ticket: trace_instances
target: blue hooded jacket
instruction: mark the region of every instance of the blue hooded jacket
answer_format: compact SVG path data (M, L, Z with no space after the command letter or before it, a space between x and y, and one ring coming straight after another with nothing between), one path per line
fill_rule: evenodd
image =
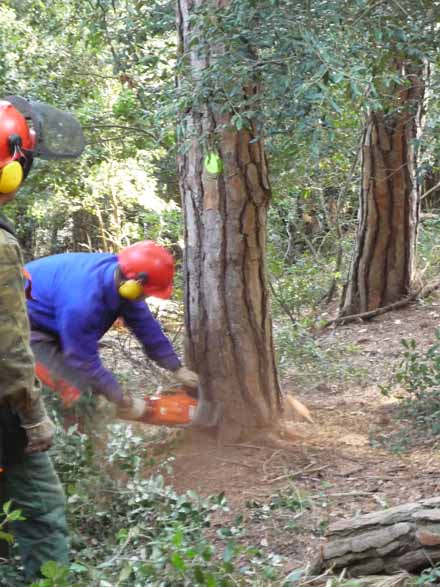
M110 399L119 400L122 396L122 389L112 373L104 367L99 357L98 342L110 328L117 318L121 318L142 344L148 357L167 370L177 370L181 363L170 342L163 332L161 326L153 316L145 301L133 301L125 300L118 294L114 277L118 262L116 255L108 253L65 253L42 258L31 262L26 265L32 280L32 299L28 300L28 311L32 330L45 332L58 336L66 361L73 367L81 371L97 391L105 394Z

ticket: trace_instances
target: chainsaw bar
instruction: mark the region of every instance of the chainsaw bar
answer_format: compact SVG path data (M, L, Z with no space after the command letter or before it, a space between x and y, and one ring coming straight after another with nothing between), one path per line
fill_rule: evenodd
M189 426L204 428L216 427L219 423L221 419L223 411L222 403L217 401L209 401L204 398L202 388L199 386L199 394L198 401L192 421Z

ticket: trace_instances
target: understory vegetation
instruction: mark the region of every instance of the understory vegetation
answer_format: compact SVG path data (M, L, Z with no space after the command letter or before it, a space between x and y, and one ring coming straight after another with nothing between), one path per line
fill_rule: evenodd
M189 148L182 131L182 118L191 108L203 113L207 99L218 108L219 118L227 113L234 131L255 130L251 144L264 140L271 178L271 203L267 220L267 270L277 368L284 388L291 390L337 389L381 383L385 396L398 400L390 409L393 431L384 433L380 426L370 434L370 445L399 453L435 441L440 433L440 340L427 347L407 338L397 356L385 353L388 342L372 341L370 364L358 359L363 351L364 335L332 337L341 300L356 247L363 138L367 118L373 111L391 119L388 101L396 89L408 88L408 80L394 65L399 58L420 82L420 65L433 64L425 79L424 133L410 144L418 152L415 189L421 198L414 291L440 279L440 128L438 18L439 2L307 1L303 2L238 0L222 3L199 2L190 19L195 31L189 44L202 52L211 48L216 58L197 80L176 81L188 65L176 42L175 3L168 0L50 0L7 0L0 3L0 86L4 95L21 94L73 112L83 125L88 144L83 157L74 163L37 161L17 198L5 210L15 223L26 260L63 252L86 251L115 252L137 240L152 239L171 249L177 266L173 302L151 305L179 354L184 352L183 260L186 243L176 156ZM52 456L66 492L72 544L72 563L69 569L48 562L36 587L292 587L301 585L305 569L286 570L287 559L256 537L247 539L242 518L223 525L222 514L229 511L228 500L221 494L203 498L194 492L180 493L171 486L173 466L172 450L179 442L179 433L171 435L160 429L148 436L131 425L103 423L88 433L65 427L55 402L48 399L59 429ZM170 378L149 360L123 327L117 324L101 344L102 354L122 383L142 396L170 383ZM268 519L280 510L288 516L285 526L292 535L300 531L299 517L312 507L312 499L298 491L288 472L282 473L291 483L287 491L275 490L269 500L249 499L246 506L253 516ZM20 582L19 559L15 552L11 564L0 565L0 585L11 587ZM21 515L8 503L0 517L0 540L13 541L6 524ZM203 155L217 149L221 127L215 136L196 137ZM434 568L417 579L417 586L438 583L440 571ZM244 96L249 80L261 89L261 95ZM321 539L329 520L322 518L313 529ZM353 579L346 587L363 587Z
M279 577L280 557L243 544L240 539L243 529L239 518L233 526L221 526L221 512L227 510L228 506L223 494L203 499L191 491L180 495L164 482L163 471L169 476L172 468L172 459L156 453L160 444L153 439L147 443L145 437L125 424L112 424L105 430L101 428L99 438L80 433L74 427L66 432L59 426L56 446L53 451L54 462L66 490L71 534L73 563L69 569L48 562L43 569L45 578L33 584L33 587L84 587L93 585L103 587L127 586L140 587L169 587L203 585L210 587L232 587L238 585L275 585ZM14 585L20 579L18 569L2 566L1 585ZM5 522L19 518L19 511L11 511L10 504L5 509ZM155 465L156 473L146 476L145 472Z
M436 330L436 342L425 348L419 348L415 339L405 339L401 340L403 349L400 360L396 366L388 384L382 386L382 391L385 396L393 395L398 401L395 411L396 425L396 430L387 435L377 435L373 442L391 449L396 452L409 450L415 446L428 445L436 441L440 433L440 330Z

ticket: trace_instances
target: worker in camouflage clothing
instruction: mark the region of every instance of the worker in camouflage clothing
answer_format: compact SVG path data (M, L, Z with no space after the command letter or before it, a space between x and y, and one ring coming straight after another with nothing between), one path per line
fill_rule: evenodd
M12 522L11 529L18 544L27 584L38 576L42 564L50 559L66 565L69 559L68 533L65 515L65 501L63 491L47 452L52 443L55 427L46 412L40 391L40 385L34 374L34 361L30 346L30 331L26 308L22 254L12 227L0 215L0 470L0 497L3 502L12 500L12 507L21 509L25 520ZM34 155L48 159L54 154L50 144L44 144L39 138L44 135L50 138L50 130L55 129L57 157L77 155L82 149L80 127L71 116L40 103L30 103L19 97L10 97L0 101L0 207L14 199L17 191L30 169ZM68 152L64 153L60 139L64 131L70 134Z

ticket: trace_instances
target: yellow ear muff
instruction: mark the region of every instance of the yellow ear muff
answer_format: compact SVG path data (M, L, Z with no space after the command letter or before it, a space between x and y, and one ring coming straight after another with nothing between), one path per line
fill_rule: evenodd
M9 163L3 167L0 171L0 193L7 194L16 191L22 183L24 175L22 165L18 161L14 161Z
M139 280L130 279L129 280L122 282L118 290L120 296L126 299L133 300L138 299L144 295L144 291L142 283Z

